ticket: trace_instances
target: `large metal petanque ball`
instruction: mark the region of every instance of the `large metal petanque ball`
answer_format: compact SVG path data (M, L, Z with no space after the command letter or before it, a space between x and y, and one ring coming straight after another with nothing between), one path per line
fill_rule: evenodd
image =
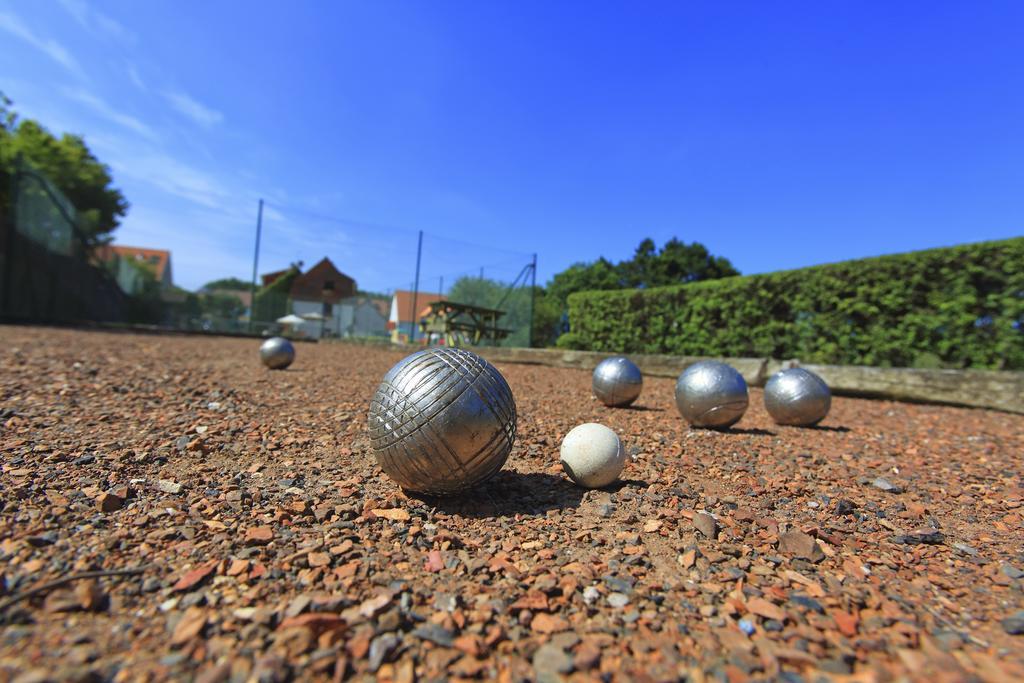
M828 386L821 377L803 368L790 368L774 374L765 385L764 394L765 407L775 422L781 425L806 426L813 426L826 417L831 407L831 394Z
M516 433L516 407L510 387L496 368L475 353L456 348L436 347L417 352L402 360L388 371L372 399L369 414L369 427L372 445L378 462L383 471L405 489L433 495L451 495L472 487L491 477L501 469L511 451Z
M640 369L630 360L623 356L615 356L601 361L594 369L592 383L592 389L595 396L605 405L611 407L623 407L632 404L640 395L643 383L643 378Z
M267 367L271 369L285 369L295 360L295 350L293 345L288 339L281 337L273 337L263 342L260 347L260 355L262 363Z
M722 429L734 424L744 415L749 403L747 385L741 374L728 364L717 361L700 361L688 367L679 377L675 389L675 396L677 407L682 417L695 427Z

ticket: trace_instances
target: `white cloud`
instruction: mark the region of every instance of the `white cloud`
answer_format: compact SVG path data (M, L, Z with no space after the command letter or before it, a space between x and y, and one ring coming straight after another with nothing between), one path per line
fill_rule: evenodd
M66 48L55 40L44 38L35 33L16 16L12 14L0 12L0 29L23 40L44 53L69 71L80 77L84 77L84 73L76 60Z
M85 105L104 118L151 140L157 140L157 135L150 127L134 117L120 112L92 93L80 88L63 88L62 92L68 98Z
M123 43L133 44L137 41L135 35L118 22L94 9L82 0L60 0L60 4L81 26L94 35L113 38Z
M234 199L232 194L212 175L160 152L128 153L119 153L109 148L104 144L104 153L114 171L120 176L144 182L174 196L210 209L225 209Z
M126 67L128 76L132 83L140 90L144 92L148 90L140 75L136 66L130 62Z
M223 119L223 114L200 103L184 93L177 91L166 91L162 94L177 111L202 126L209 127L220 123Z
M197 212L147 207L133 208L115 236L117 242L155 248L169 249L172 253L173 279L178 286L194 289L214 278L233 275L247 278L251 273L254 217L244 222L212 212Z

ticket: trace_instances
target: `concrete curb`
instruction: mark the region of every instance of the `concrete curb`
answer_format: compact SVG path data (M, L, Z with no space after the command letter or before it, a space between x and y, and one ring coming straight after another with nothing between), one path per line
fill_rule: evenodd
M1024 372L961 370L937 370L805 364L768 358L719 358L737 369L750 386L763 386L770 376L784 367L801 366L818 374L828 383L834 394L993 409L1014 413L1024 413ZM547 349L482 347L473 349L492 362L520 363L591 370L603 359L614 354L609 353ZM707 358L644 354L627 354L647 376L676 378L688 365Z

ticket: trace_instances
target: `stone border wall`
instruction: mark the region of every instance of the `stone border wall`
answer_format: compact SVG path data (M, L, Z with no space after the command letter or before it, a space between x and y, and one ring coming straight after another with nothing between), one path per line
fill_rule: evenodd
M723 360L737 369L751 386L763 386L769 377L782 368L799 365L820 375L837 395L855 396L995 409L1015 413L1024 413L1024 372L956 370L937 370L801 364L797 361L782 361L766 358L724 358ZM592 370L600 360L615 354L583 351L490 347L473 349L491 361L534 364ZM703 358L662 355L627 354L647 376L676 378L686 367Z

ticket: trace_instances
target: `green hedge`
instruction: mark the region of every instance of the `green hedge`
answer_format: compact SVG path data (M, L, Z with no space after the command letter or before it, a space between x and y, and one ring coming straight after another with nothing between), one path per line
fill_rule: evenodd
M886 366L1024 369L1024 237L858 260L762 275L734 277L656 289L574 293L568 298L571 332L558 342L560 346L603 351L717 356L797 358L805 362Z

